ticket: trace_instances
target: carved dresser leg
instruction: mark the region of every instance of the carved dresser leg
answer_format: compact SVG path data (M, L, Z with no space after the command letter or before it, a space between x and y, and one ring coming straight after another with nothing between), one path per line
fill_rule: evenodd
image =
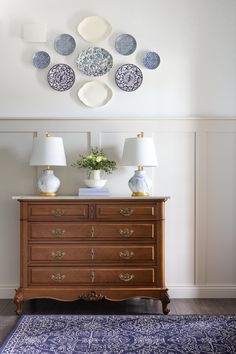
M170 304L170 299L168 293L168 289L167 289L163 291L162 291L161 295L161 299L160 299L162 303L162 309L164 314L167 315L169 313L170 309L168 307L169 302Z
M15 290L16 292L14 299L14 302L16 306L16 314L19 315L22 313L23 301L24 303L23 293L21 289L21 288Z

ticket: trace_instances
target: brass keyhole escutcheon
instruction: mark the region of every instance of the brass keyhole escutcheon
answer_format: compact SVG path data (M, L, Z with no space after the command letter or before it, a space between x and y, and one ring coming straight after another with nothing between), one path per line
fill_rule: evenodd
M90 278L92 283L95 281L95 272L93 271L92 270Z
M90 250L91 254L91 259L94 260L95 256L95 249L93 248Z
M93 237L94 237L95 233L95 229L94 226L92 226L90 232L90 236Z

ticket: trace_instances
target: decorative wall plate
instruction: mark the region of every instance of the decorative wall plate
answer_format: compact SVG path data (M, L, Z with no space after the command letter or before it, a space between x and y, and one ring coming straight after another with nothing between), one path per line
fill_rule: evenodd
M48 53L44 51L37 51L33 56L33 60L32 58L33 64L36 68L43 69L47 67L50 63L50 57Z
M106 50L102 48L98 47L89 47L81 52L81 53L76 61L78 69L88 76L101 76L105 74L112 68L113 64L113 59L111 54Z
M67 55L71 54L74 50L76 46L76 44L75 40L71 35L67 34L60 34L54 41L54 48L59 54L63 55Z
M112 28L109 22L105 19L99 16L89 16L91 17L87 17L78 25L77 29L81 37L85 40L89 42L94 43L99 42L104 40L111 34L112 30Z
M97 81L91 81L86 83L79 89L78 94L79 99L87 106L90 107L98 107L103 106L111 99L113 94L111 88L107 85L105 83Z
M143 57L143 63L146 68L151 69L156 69L159 65L160 63L160 59L159 55L155 52L146 52Z
M128 92L133 91L140 87L142 83L143 79L143 75L141 70L135 65L131 64L125 64L120 67L117 71L115 76L115 80L118 87L123 90Z
M49 71L47 77L49 85L55 90L60 91L65 91L71 88L73 85L75 81L75 74L73 70L69 65L65 64L55 64Z
M132 36L129 34L121 34L116 38L115 45L117 52L123 55L129 55L133 53L136 49L137 45L136 39Z

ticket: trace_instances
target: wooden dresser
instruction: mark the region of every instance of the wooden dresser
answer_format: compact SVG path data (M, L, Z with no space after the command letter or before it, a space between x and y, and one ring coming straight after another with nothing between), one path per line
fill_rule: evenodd
M168 306L169 299L164 279L164 205L167 197L71 197L45 197L13 197L20 202L21 241L20 252L20 286L16 291L14 300L17 314L21 314L23 301L34 298L48 298L69 301L78 299L93 300L107 299L116 301L135 297L146 298L155 298L161 300L164 314L169 312Z

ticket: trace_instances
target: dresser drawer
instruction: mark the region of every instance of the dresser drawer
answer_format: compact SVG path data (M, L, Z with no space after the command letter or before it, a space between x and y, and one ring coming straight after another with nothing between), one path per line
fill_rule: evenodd
M88 205L84 204L61 204L63 203L57 204L52 204L34 204L33 205L29 204L28 209L28 216L29 220L33 220L38 221L36 220L44 221L51 220L49 221L62 220L74 221L82 219L87 219L89 214L89 209Z
M29 262L58 262L62 263L71 262L81 262L93 264L102 263L104 264L109 263L149 263L153 264L155 260L155 247L151 245L149 246L133 246L121 245L117 246L105 245L94 245L90 247L76 244L67 245L69 244L51 245L37 245L39 244L29 246Z
M150 222L150 223L88 223L55 223L37 222L29 223L29 237L32 239L44 239L56 240L69 239L83 239L88 241L96 239L99 240L114 240L118 241L125 240L143 240L141 241L151 240L155 238L155 224Z
M73 286L102 284L104 286L116 285L121 286L131 286L135 285L146 286L154 285L155 281L155 268L108 268L110 269L102 268L84 268L62 267L39 268L39 267L29 268L29 277L31 285L47 285L56 286L75 285Z
M113 219L126 220L160 220L162 217L162 210L161 205L153 203L147 204L143 203L135 204L130 204L96 204L96 218L98 219L115 220Z

